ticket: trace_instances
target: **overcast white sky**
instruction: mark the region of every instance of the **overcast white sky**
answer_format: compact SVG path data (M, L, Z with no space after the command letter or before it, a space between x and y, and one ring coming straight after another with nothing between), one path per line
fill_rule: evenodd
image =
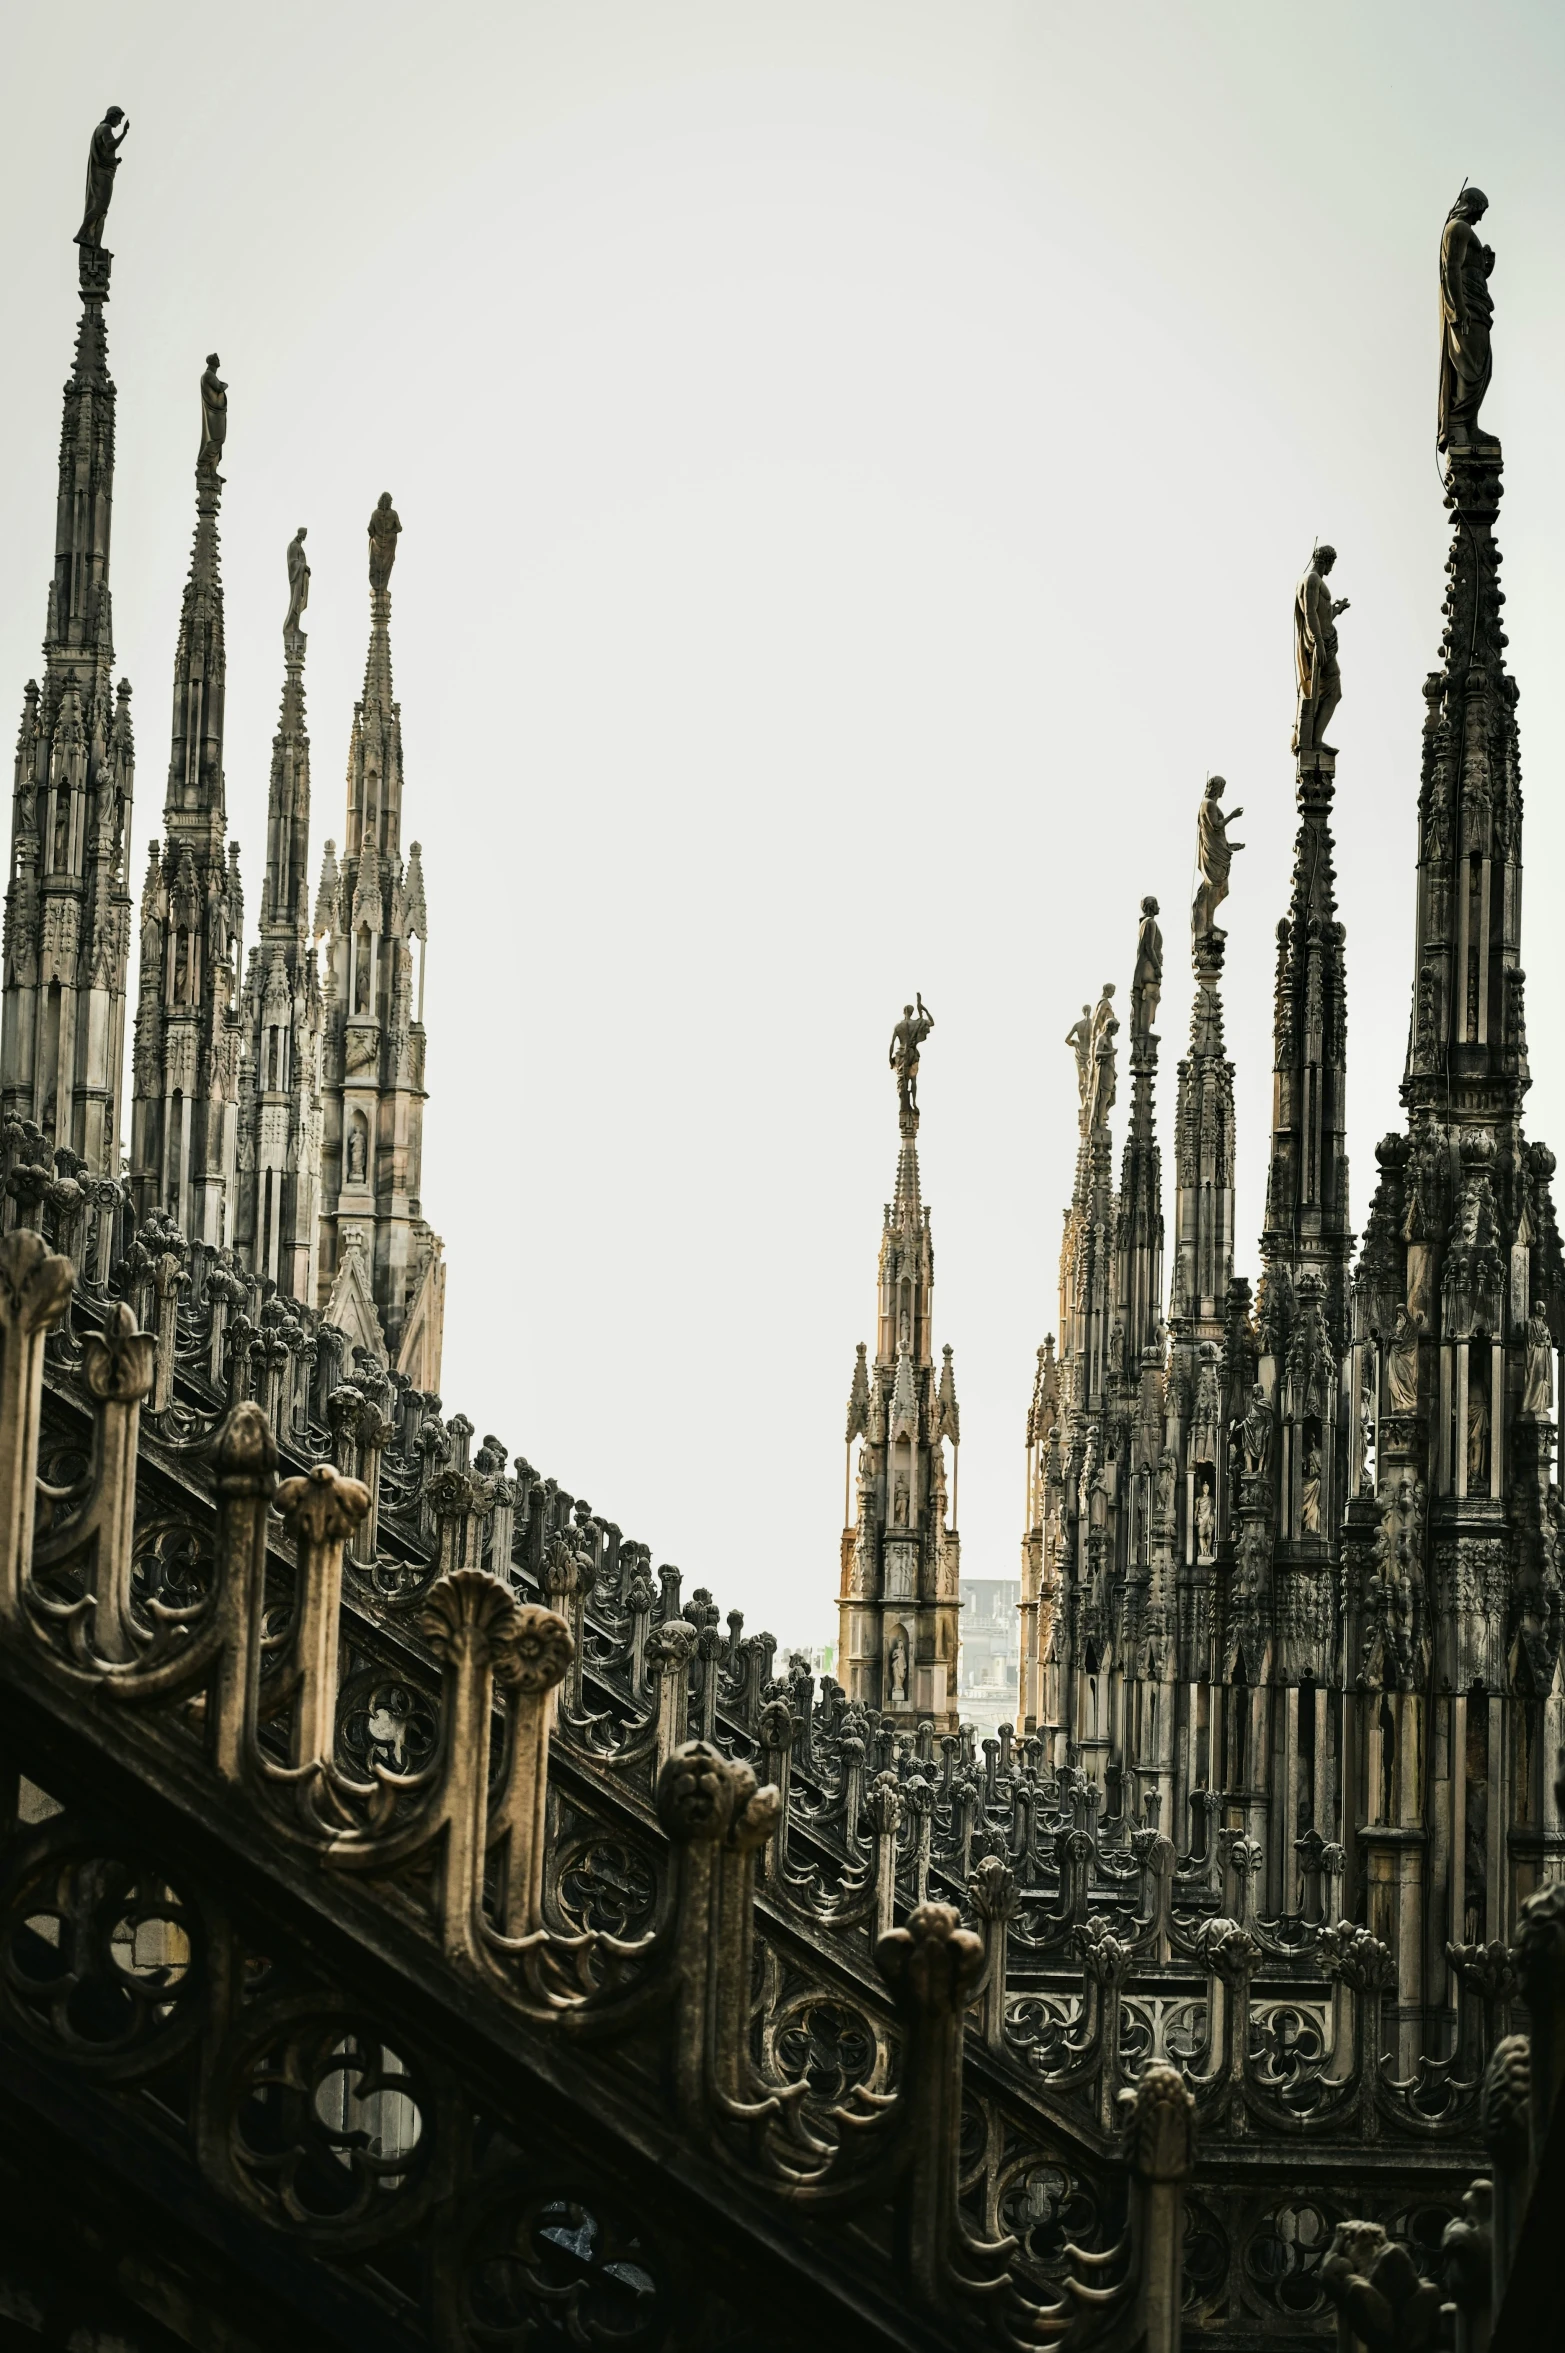
M964 1567L1015 1575L1032 1353L1055 1321L1057 1251L1076 1135L1068 1022L1106 976L1127 985L1140 894L1162 898L1169 946L1160 1113L1166 1147L1189 1000L1185 921L1200 782L1219 767L1246 811L1229 917L1229 1038L1239 1069L1242 1236L1259 1230L1267 1153L1273 939L1291 859L1291 593L1316 533L1340 548L1339 864L1349 963L1351 1144L1361 1225L1375 1137L1395 1122L1408 999L1420 679L1437 654L1445 538L1433 450L1436 241L1464 174L1491 195L1497 372L1485 419L1505 436L1508 612L1526 763L1533 1132L1563 1140L1561 700L1551 689L1564 622L1565 10L1549 5L1059 5L1057 0L552 0L546 5L93 6L10 8L0 214L8 331L0 348L0 701L38 667L86 141L111 100L133 119L110 222L119 439L113 571L119 661L135 685L140 777L132 878L161 819L173 642L190 537L199 369L216 347L227 379L228 789L254 918L290 534L309 524L313 854L334 833L367 625L364 520L388 486L403 520L392 631L407 762L405 836L423 840L431 922L425 1206L451 1262L444 1397L784 1641L831 1635L853 1343L871 1337L876 1244L897 1150L889 1025L916 987L938 1015L921 1080L939 1337L953 1343L962 1406Z

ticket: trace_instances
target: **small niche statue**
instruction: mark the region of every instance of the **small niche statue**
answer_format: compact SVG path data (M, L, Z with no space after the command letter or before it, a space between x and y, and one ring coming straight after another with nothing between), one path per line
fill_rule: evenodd
M1547 1420L1553 1411L1552 1337L1542 1303L1534 1305L1528 1323L1526 1340L1524 1384L1521 1413L1524 1418Z
M289 588L289 603L283 627L285 646L290 656L302 656L305 634L300 624L308 602L310 578L310 568L305 553L306 526L299 526L287 549L286 559Z

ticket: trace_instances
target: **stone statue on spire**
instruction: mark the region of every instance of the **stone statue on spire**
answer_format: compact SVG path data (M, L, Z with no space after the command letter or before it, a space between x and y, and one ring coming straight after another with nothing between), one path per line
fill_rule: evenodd
M207 355L206 367L201 379L202 436L197 459L198 468L216 474L221 463L227 428L227 385L218 377L219 355L214 352Z
M1082 1136L1087 1134L1093 1067L1093 1026L1091 1003L1083 1005L1080 1018L1066 1034L1065 1042L1074 1052L1077 1067L1079 1129Z
M1201 878L1192 906L1193 935L1216 934L1216 912L1229 891L1229 877L1232 855L1246 845L1228 840L1227 827L1244 813L1238 806L1225 814L1220 806L1220 796L1226 788L1225 778L1214 774L1207 781L1198 816L1198 856Z
M113 192L114 176L119 164L119 151L129 130L129 121L120 107L112 104L92 134L87 165L84 217L73 241L80 247L101 250L103 229Z
M1325 731L1342 697L1335 620L1349 608L1349 599L1332 599L1327 583L1337 555L1333 546L1317 544L1296 592L1294 626L1298 698L1292 748L1302 762L1322 753L1334 756L1334 747L1325 741Z
M1498 454L1499 444L1478 431L1478 413L1492 376L1491 325L1494 307L1487 283L1494 267L1495 253L1479 238L1477 225L1488 208L1488 198L1476 187L1464 187L1449 212L1442 235L1440 257L1441 341L1437 445L1440 452Z
M302 660L305 642L301 621L308 602L310 571L304 548L307 527L299 526L287 549L286 560L289 589L289 603L283 626L286 656L290 660Z
M1105 1125L1116 1098L1116 1051L1113 1043L1120 1025L1113 1009L1114 984L1106 981L1091 1019L1089 1076L1085 1107L1084 1134Z
M1159 904L1155 897L1149 896L1142 900L1132 987L1132 1036L1145 1036L1151 1033L1156 1020L1160 999L1163 968L1163 940L1158 922Z
M921 1046L934 1026L934 1017L925 1009L920 992L915 1004L904 1005L903 1018L894 1026L888 1062L897 1074L899 1098L899 1123L904 1134L914 1134L918 1125L917 1076Z
M379 594L388 591L391 573L396 557L398 536L402 527L388 491L381 494L368 524L369 546L369 576L372 592Z

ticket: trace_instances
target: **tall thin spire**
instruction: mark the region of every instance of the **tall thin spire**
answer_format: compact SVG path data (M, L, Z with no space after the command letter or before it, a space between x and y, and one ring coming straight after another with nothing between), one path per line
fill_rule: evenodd
M308 871L310 802L310 749L304 701L305 632L301 624L311 580L301 525L287 551L289 602L283 625L284 685L269 786L267 860L257 946L251 953L241 1010L244 1044L239 1125L236 1247L255 1272L276 1281L283 1294L313 1306L317 1299L322 1115L320 1081L324 1006L309 931Z
M142 903L140 976L134 1062L131 1175L139 1215L161 1208L193 1239L220 1247L232 1239L235 1206L240 1032L234 994L243 913L236 843L226 844L226 789L223 764L226 657L218 522L224 480L219 470L227 430L227 399L214 352L201 379L201 434L196 465L196 523L177 642L163 845L151 842Z
M1192 959L1195 981L1188 1054L1179 1064L1176 1109L1176 1197L1171 1322L1199 1340L1221 1340L1228 1287L1233 1277L1235 1154L1233 1066L1226 1056L1220 986L1227 934L1216 926L1216 912L1228 894L1231 857L1243 844L1228 841L1226 827L1243 812L1220 808L1225 779L1212 775L1205 786L1198 822L1198 862L1201 878L1192 907Z
M403 784L400 709L392 688L389 584L402 525L386 492L369 521L370 634L363 694L355 710L349 756L345 845L341 861L328 839L317 900L314 935L328 940L318 1289L322 1307L334 1322L425 1390L438 1387L443 1332L444 1266L441 1241L424 1219L420 1197L425 1054L422 963L428 924L419 843L412 843L404 866L400 842ZM411 943L416 937L421 960L415 983Z
M131 903L126 871L134 766L129 684L114 685L110 552L115 438L115 387L108 371L105 317L113 255L100 244L123 132L118 107L95 130L89 154L87 207L77 242L81 311L71 375L65 387L59 459L55 559L47 601L43 684L27 683L16 760L0 1038L0 1115L37 1124L49 1139L101 1175L119 1174L119 1112Z
M879 1258L877 1336L873 1367L865 1371L863 1348L858 1353L848 1415L848 1444L859 1443L856 1520L843 1528L839 1668L850 1697L910 1722L930 1718L942 1732L956 1728L960 1548L953 1509L948 1526L945 1445L952 1447L953 1496L960 1423L949 1348L937 1374L932 1343L933 1252L929 1210L921 1203L916 1142L920 1118L917 1089L921 1048L935 1025L920 996L894 1027L890 1059L899 1083L899 1150L893 1200L885 1206Z
M1115 1212L1114 1327L1119 1336L1120 1369L1131 1382L1138 1377L1144 1352L1157 1344L1162 1317L1164 1226L1161 1187L1161 1158L1155 1130L1154 1097L1159 1040L1154 1027L1161 995L1163 948L1156 897L1141 902L1131 994L1129 1055L1131 1098Z

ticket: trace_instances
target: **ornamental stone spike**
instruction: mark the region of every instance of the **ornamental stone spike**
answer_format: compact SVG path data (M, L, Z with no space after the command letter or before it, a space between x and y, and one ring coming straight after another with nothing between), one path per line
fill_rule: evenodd
M105 315L113 258L101 240L128 122L114 105L91 135L84 216L76 237L81 311L72 369L65 387L59 452L55 552L46 612L42 685L27 684L17 749L0 1020L0 1117L35 1123L52 1144L76 1153L94 1175L117 1178L120 1168L125 1001L132 904L126 867L134 775L129 683L114 680L110 553L114 476L116 390L108 369Z
M919 994L893 1028L889 1061L897 1077L899 1148L893 1200L885 1209L880 1251L876 1349L872 1367L859 1350L847 1421L849 1457L839 1584L840 1670L851 1700L889 1710L912 1726L927 1718L942 1732L955 1731L961 1541L947 1495L945 1443L956 1453L957 1409L947 1350L944 1377L935 1366L932 1335L933 1250L929 1211L922 1205L917 1154L919 1056L935 1022ZM852 1445L859 1440L856 1518L852 1518Z

